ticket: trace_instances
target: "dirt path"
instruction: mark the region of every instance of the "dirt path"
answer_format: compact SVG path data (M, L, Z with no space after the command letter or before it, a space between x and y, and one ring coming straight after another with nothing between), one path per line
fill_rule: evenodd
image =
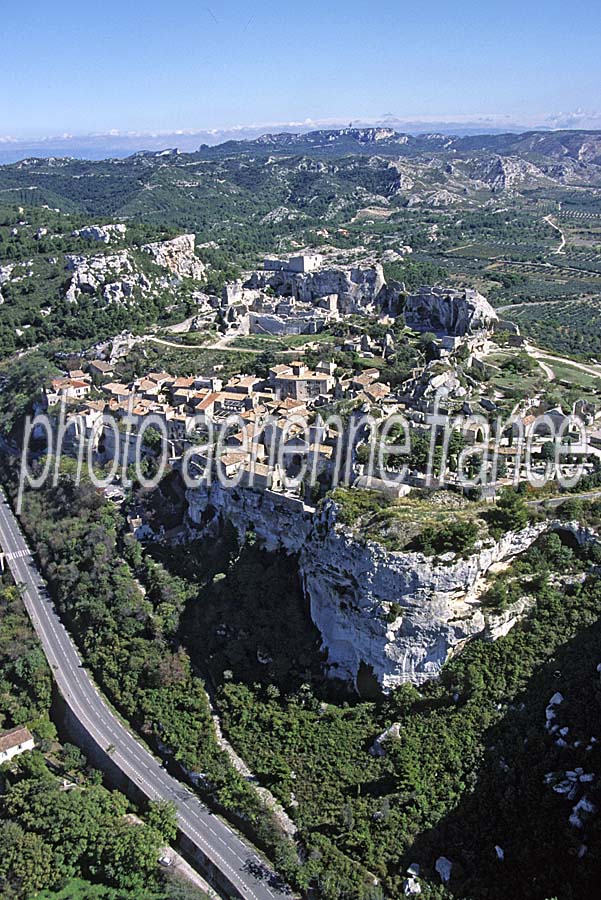
M536 361L545 374L549 381L555 380L555 374L551 367L549 366L540 359L537 359Z
M590 364L580 363L566 357L560 357L539 349L526 342L525 346L526 352L541 365L541 360L564 364L568 366L579 370L591 376L601 378L601 366L597 366Z
M211 350L212 351L223 351L256 355L264 351L230 346L227 342L227 338L219 341L213 344L200 344L196 345L190 344L185 344L160 338L150 335L145 335L142 340L177 349L187 351Z
M139 340L147 342L151 342L163 346L186 351L194 351L203 350L229 352L253 355L258 355L264 352L266 348L260 350L248 348L232 346L230 342L241 335L227 335L222 337L217 341L211 344L199 344L197 345L180 343L151 335L145 335ZM274 353L281 355L285 355L302 356L305 352L305 347L299 346L299 347L285 350L274 348ZM311 336L307 335L307 343L311 343Z
M565 298L561 299L553 299L537 301L531 301L533 302L526 301L513 304L509 304L494 308L497 313L509 312L513 310L525 307L530 308L530 307L545 306L551 304L561 303L565 304L566 302Z
M556 224L552 220L551 215L547 215L549 216L544 217L543 221L547 222L560 236L561 241L558 247L553 251L555 255L564 254L565 252L566 239L563 230Z

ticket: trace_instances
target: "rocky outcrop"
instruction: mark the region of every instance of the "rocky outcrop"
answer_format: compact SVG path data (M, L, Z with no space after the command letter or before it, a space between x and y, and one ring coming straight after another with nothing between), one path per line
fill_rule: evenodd
M180 278L189 278L201 281L207 268L195 254L195 234L185 234L170 240L151 243L144 245L141 249L152 257L154 262Z
M174 239L145 245L141 248L164 273L157 273L150 264L144 271L144 264L128 249L90 255L69 255L65 257L67 271L71 273L71 280L66 293L66 300L76 303L83 294L94 296L101 302L127 304L153 292L165 298L172 296L180 289L183 278L202 279L206 267L196 256L194 251L195 241L194 235L183 235ZM102 226L90 226L77 232L77 236L108 243L116 236L122 236L127 229L123 224Z
M347 269L323 269L305 276L293 275L292 294L298 301L313 302L319 298L335 294L338 298L340 312L347 314L375 310L381 302L386 283L381 265L377 265L368 268L354 267Z
M385 690L406 682L420 683L438 675L445 661L476 635L493 638L509 630L525 608L514 610L512 616L490 614L482 608L481 597L486 585L486 576L495 565L508 562L531 545L546 527L541 525L506 535L501 541L482 548L467 559L438 559L407 552L390 553L373 542L358 543L352 532L335 524L335 511L326 508L322 527L317 526L318 539L311 540L301 555L301 571L313 618L328 650L328 660L340 677L356 679L362 666L373 673Z
M11 264L0 266L0 288L4 284L10 282L11 274L15 266ZM0 305L4 303L4 298L0 289Z
M109 224L104 226L96 225L87 226L81 229L73 230L72 236L101 243L108 244L119 239L125 235L127 228L125 224Z
M506 535L499 541L481 545L473 555L464 559L449 555L437 559L413 552L389 552L374 542L358 540L351 530L337 523L335 504L328 500L320 511L314 511L297 500L269 491L263 492L205 484L188 492L189 514L195 533L214 536L228 519L242 539L252 529L263 546L270 551L281 550L298 556L300 573L313 620L321 634L332 675L355 682L361 669L371 671L385 691L405 682L419 684L438 675L445 661L476 635L493 640L509 631L529 606L526 598L503 613L484 609L481 598L487 584L487 575L525 551L551 525L540 523ZM574 531L575 526L557 523L557 527ZM589 537L578 531L578 540Z
M462 203L464 198L446 189L442 189L437 191L427 191L423 193L415 193L409 196L406 205L410 208L417 206L445 207Z
M15 267L13 264L6 264L0 266L0 285L4 284L10 280L12 272Z
M407 325L418 331L431 331L439 335L460 336L493 330L499 319L494 309L483 296L474 290L457 291L440 289L435 287L423 287L415 294L409 296L406 301L404 313Z
M380 263L372 266L332 267L323 267L310 273L294 273L286 271L268 272L254 272L244 284L245 289L253 291L264 291L268 288L278 296L290 297L299 302L316 304L320 300L327 297L336 296L338 311L344 314L377 312L388 304L390 291Z
M241 541L245 539L247 532L253 530L266 551L284 550L288 554L297 554L314 529L314 511L300 501L272 491L255 491L239 487L223 487L218 481L212 484L202 481L199 486L187 492L189 522L202 532L203 537L216 537L225 521L229 521L235 528Z
M495 193L510 191L528 182L538 182L545 178L544 173L535 165L525 160L514 157L505 157L499 156L488 162L484 163L480 171L476 170L477 177Z
M136 290L144 292L150 289L151 283L145 274L135 270L128 252L124 251L107 255L86 256L70 255L65 257L67 270L73 274L65 298L70 302L76 303L82 294L97 296L107 303L126 303L135 298Z

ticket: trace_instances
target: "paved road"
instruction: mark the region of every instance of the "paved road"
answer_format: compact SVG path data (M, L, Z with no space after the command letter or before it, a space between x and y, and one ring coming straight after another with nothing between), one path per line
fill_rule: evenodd
M180 829L226 877L244 900L272 900L276 898L291 898L291 894L257 856L256 852L220 819L209 811L192 791L167 773L149 751L136 740L131 733L111 711L83 667L75 646L55 611L50 597L4 493L0 489L0 541L15 581L25 586L23 599L54 675L58 688L78 720L100 747L110 749L111 759L149 798L173 801L177 805Z

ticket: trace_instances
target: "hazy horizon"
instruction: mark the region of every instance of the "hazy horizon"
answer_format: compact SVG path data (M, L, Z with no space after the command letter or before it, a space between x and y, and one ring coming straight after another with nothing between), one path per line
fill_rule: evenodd
M121 158L140 151L157 151L174 147L183 152L192 152L202 144L215 145L231 140L251 140L263 134L280 132L301 133L322 129L390 127L397 131L413 134L436 132L451 135L493 134L507 132L518 133L531 130L601 130L601 116L577 111L573 113L546 116L539 120L522 122L512 121L511 116L458 116L404 119L389 114L365 119L346 120L342 117L319 120L309 119L299 122L266 122L217 128L189 128L170 131L125 132L117 131L34 136L27 138L0 135L0 164L5 165L31 157L54 157L69 156L85 159Z

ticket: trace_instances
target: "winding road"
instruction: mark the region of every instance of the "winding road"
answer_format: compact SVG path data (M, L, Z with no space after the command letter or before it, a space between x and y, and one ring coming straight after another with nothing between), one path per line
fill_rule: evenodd
M168 774L157 759L138 741L107 704L83 666L76 648L60 619L4 492L0 488L0 537L5 561L9 566L16 584L23 586L23 601L41 643L59 690L78 721L99 747L110 753L111 760L149 799L173 801L177 808L179 829L204 855L243 900L291 900L293 894L258 855L256 851L221 819L212 813L189 788Z

